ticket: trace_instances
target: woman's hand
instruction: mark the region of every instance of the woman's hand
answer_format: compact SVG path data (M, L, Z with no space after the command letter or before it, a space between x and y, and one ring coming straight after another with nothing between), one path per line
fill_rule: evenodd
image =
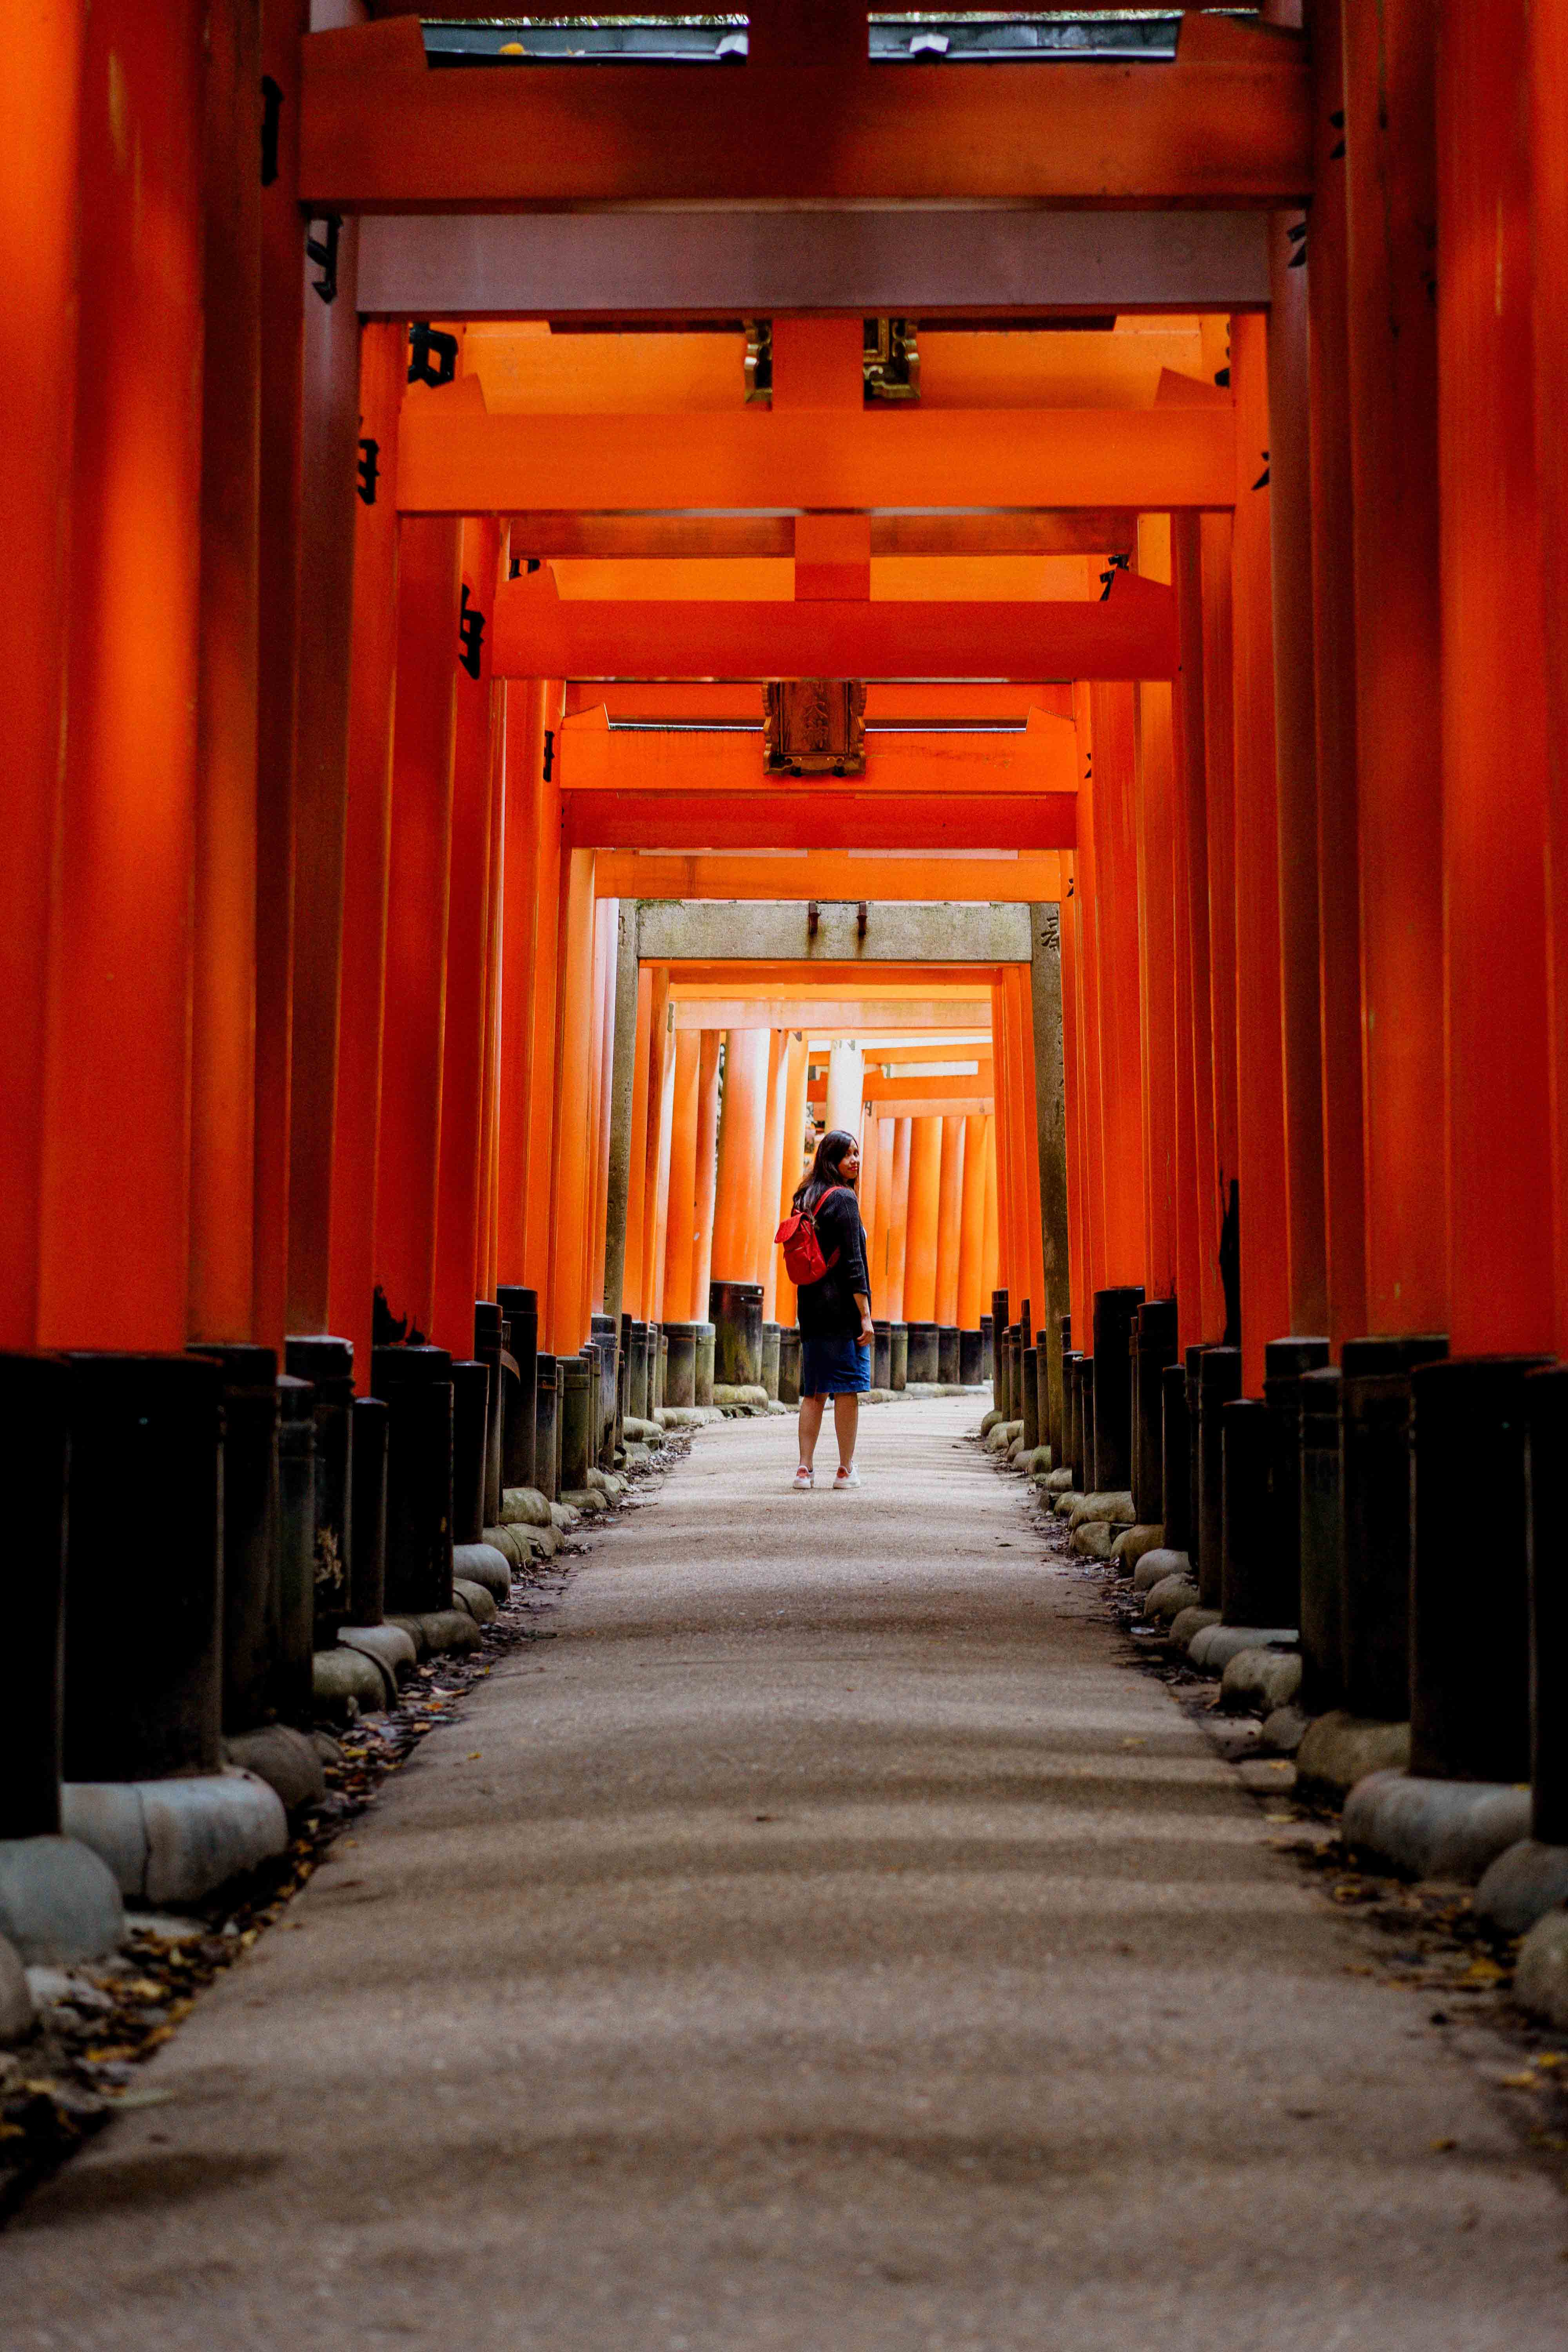
M868 1317L863 1317L859 1337L860 1344L874 1344L875 1335L874 1324Z

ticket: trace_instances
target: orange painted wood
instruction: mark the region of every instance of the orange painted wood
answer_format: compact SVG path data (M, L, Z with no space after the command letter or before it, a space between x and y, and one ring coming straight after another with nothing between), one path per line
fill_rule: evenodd
M754 1278L757 1179L763 1145L770 1032L763 1028L729 1030L724 1058L710 1279L747 1282Z
M1326 1329L1336 1349L1366 1328L1366 1245L1361 986L1360 853L1357 815L1356 653L1347 284L1346 161L1333 119L1345 106L1341 0L1323 0L1313 13L1315 188L1310 225L1309 305L1312 563L1321 1035Z
M429 1337L435 1314L437 1174L440 1129L461 539L460 526L440 520L404 522L400 562L382 1084L375 1223L375 1278L394 1316Z
M938 725L942 722L1026 722L1032 709L1071 719L1071 687L1040 682L1021 683L952 681L869 681L867 691L867 727ZM752 681L595 681L567 688L568 715L604 707L611 719L742 722L761 730L763 717L762 687ZM886 748L872 739L871 752Z
M1535 452L1541 503L1548 734L1548 892L1551 960L1549 969L1554 1169L1553 1192L1556 1274L1556 1353L1568 1355L1568 375L1563 365L1563 324L1568 313L1568 135L1559 94L1568 83L1568 0L1536 0L1530 17L1534 287Z
M787 1112L789 1031L776 1028L771 1034L763 1152L761 1165L757 1223L758 1255L756 1279L763 1285L763 1320L775 1320L777 1275L783 1261L774 1242L785 1155L784 1128Z
M967 1121L963 1116L944 1116L942 1121L942 1151L938 1209L935 1318L940 1326L952 1327L959 1324L959 1269L963 1235L963 1166Z
M279 87L278 178L261 191L261 378L258 793L253 1337L280 1348L287 1322L292 1066L296 777L303 523L305 285L297 194L300 126L301 42L309 28L309 0L262 0L260 69Z
M671 1320L694 1320L696 1234L696 1171L699 1105L700 1033L685 1032L675 1039L675 1074L672 1097L670 1165L665 1262L665 1303Z
M697 1248L693 1297L694 1319L707 1319L711 1269L716 1199L721 1035L716 1029L700 1031L699 1118L697 1150ZM804 1087L804 1055L799 1080Z
M605 1276L607 1244L606 1211L611 1118L611 1076L613 1072L616 952L619 908L616 901L599 898L595 911L598 1022L595 1065L595 1126L597 1140L595 1155L589 1252L592 1263L591 1298L594 1312L605 1311Z
M431 1338L460 1360L473 1354L482 1198L484 1055L495 722L500 685L492 681L482 640L477 681L459 665L457 671L438 1164L436 1296ZM489 618L500 566L500 534L494 518L472 519L463 525L460 579L469 604Z
M189 1263L191 958L195 836L202 326L202 9L189 0L151 12L129 0L103 0L91 11L84 55L78 184L81 220L93 226L80 244L67 657L68 708L48 937L47 1066L38 1177L38 1339L43 1346L179 1349L186 1339ZM131 156L140 157L139 205L126 201ZM43 488L61 523L60 483ZM44 625L52 632L46 558Z
M868 1273L871 1283L875 1314L885 1317L889 1257L889 1234L892 1216L893 1163L897 1120L889 1117L877 1118L871 1123L875 1136L877 1161L872 1218L869 1233Z
M1448 1054L1451 1344L1457 1355L1552 1349L1555 1334L1552 1121L1542 1113L1549 1098L1547 877L1547 718L1541 513L1535 469L1528 0L1500 0L1482 16L1446 2L1439 11L1437 100L1439 445L1442 591L1446 1022ZM1562 362L1561 321L1552 358Z
M1446 1073L1443 1025L1443 880L1440 717L1435 60L1436 12L1424 0L1344 0L1350 400L1354 545L1363 1045L1365 1106L1366 1323L1373 1333L1447 1329L1447 1213L1442 1160L1431 1144L1444 1119Z
M981 1313L990 1313L990 1301L984 1287L988 1114L968 1115L963 1123L963 1171L960 1212L960 1237L955 1317L961 1329L978 1329Z
M1069 719L1035 711L1026 730L995 733L963 730L873 736L868 744L864 772L847 782L857 796L886 794L898 798L1071 794L1076 788L1076 757ZM568 794L581 791L689 795L700 793L776 796L780 781L765 777L761 737L733 732L649 732L595 726L586 714L565 724L562 738L562 786Z
M859 794L846 787L829 798L798 786L775 794L655 793L576 790L563 798L563 841L569 847L649 848L681 851L827 846L831 849L1048 849L1070 846L1079 819L1075 794L917 796L900 803L891 795Z
M648 1070L651 1049L652 971L644 965L638 971L628 1177L624 1294L626 1310L638 1319L647 1319L645 1294L647 1281L643 1257L646 1198Z
M994 1116L988 1114L983 1120L984 1145L984 1218L981 1271L981 1312L990 1314L993 1294L999 1286L995 1165L995 1124Z
M672 1144L675 1057L672 1049L665 1057L655 1137L658 1154L653 1202L653 1224L658 1273L654 1301L657 1320L675 1319L675 1302L668 1296L665 1271L667 1262Z
M1142 1002L1144 929L1157 926L1169 900L1157 854L1151 865L1148 837L1169 839L1169 751L1167 719L1160 743L1143 746L1143 766L1156 770L1142 778L1133 688L1096 686L1089 689L1093 761L1095 904L1100 1015L1108 1281L1142 1282L1147 1245L1145 1077L1151 1054ZM1169 981L1169 938L1161 941L1162 986ZM1163 1170L1163 1197L1169 1197L1168 1169ZM1169 1145L1167 1116L1162 1151Z
M0 1029L0 1097L8 1108L0 1126L0 1346L30 1349L37 1338L40 1227L40 1133L45 1095L51 879L60 812L71 521L71 456L76 383L79 117L87 20L86 0L49 0L12 25L0 102L0 243L9 254L29 256L9 289L10 330L27 362L0 373L0 529L7 551L10 612L0 637L0 696L7 715L7 848L0 877L0 992L7 1013Z
M910 1181L913 1121L902 1116L895 1121L888 1239L888 1260L886 1282L887 1317L895 1321L906 1319L906 1281L908 1255Z
M1076 1330L1088 1328L1081 1319L1086 1311L1089 1194L1086 1137L1087 1112L1084 1098L1076 858L1063 858L1072 869L1065 877L1060 905L1064 1087L1067 1148L1069 1309ZM994 1139L989 1148L993 1182L995 1172Z
M484 986L484 1072L481 1102L480 1247L475 1297L490 1298L502 1277L500 1271L500 991L505 914L505 799L508 688L504 680L492 685L490 823ZM507 556L504 532L499 549L503 567Z
M356 1387L368 1393L370 1381L390 855L395 684L398 637L399 518L384 496L372 504L355 500L353 604L350 645L350 698L342 919L342 975L339 1013L329 1261L328 1326L354 1342ZM390 463L394 452L405 371L404 329L399 322L367 322L362 330L359 394L361 425Z
M667 1220L661 1220L658 1197L664 1130L667 1070L673 1067L674 1045L670 1021L668 967L651 967L647 1129L644 1148L643 1264L647 1270L645 1284L645 1315L649 1319L659 1319L661 1302L667 1288L666 1255L668 1248ZM700 1086L707 1071L700 1068ZM671 1319L681 1319L672 1309Z
M189 1328L192 1337L248 1341L252 1330L254 1158L260 286L260 192L250 142L260 65L260 0L221 0L207 18L204 147L205 216L198 767L192 1007Z
M1110 1224L1115 1209L1111 1194L1110 1151L1106 1127L1105 1035L1100 982L1101 968L1098 845L1099 785L1094 776L1093 712L1089 687L1077 688L1079 746L1081 762L1076 901L1079 941L1078 976L1086 1117L1084 1168L1089 1193L1086 1231L1090 1249L1086 1268L1089 1297L1110 1281ZM1005 1200L1009 1176L1005 1126L999 1129L999 1160ZM1009 1242L1005 1222L1003 1230L1004 1257L1008 1256Z
M1255 317L1232 320L1232 374L1241 463L1233 544L1237 1097L1240 1196L1243 1378L1247 1394L1261 1396L1265 1344L1289 1329L1289 1234L1287 1205L1269 493L1251 484L1264 479L1269 439L1265 326Z
M1171 676L1174 667L1174 613L1170 594L1146 581L1121 581L1109 602L964 603L927 601L763 603L552 598L521 580L501 591L497 621L497 659L501 675L529 675L542 666L568 677L760 678L838 675L894 679L962 676L984 669L999 677ZM1010 744L1005 737L987 739L985 749Z
M597 65L591 71L426 72L416 27L395 22L316 36L309 43L301 195L323 209L503 209L540 204L998 198L1082 203L1259 202L1304 195L1310 184L1309 81L1298 50L1284 44L1207 58L1197 48L1172 66L1005 64L939 73L872 66L863 52L728 71L709 67Z
M1240 1154L1237 1097L1237 952L1235 861L1235 767L1233 577L1233 522L1231 517L1204 517L1200 523L1205 704L1205 815L1211 1031L1218 1184L1214 1208L1216 1254L1219 1229L1238 1170ZM1215 1338L1226 1327L1216 1255L1205 1260L1217 1326L1205 1307L1205 1338Z
M609 562L627 560L782 561L794 554L794 519L787 514L610 513L530 509L510 515L515 547L542 561ZM996 555L1101 555L1132 546L1136 521L1124 509L1073 509L1064 510L1019 509L976 513L873 513L869 518L872 559ZM605 337L605 397L584 400L574 385L563 384L542 407L565 414L589 405L625 415L627 401L623 339ZM921 329L922 404L969 409L981 405L962 380L952 383L948 397L932 402L930 339ZM990 345L1012 352L1019 339L1001 334L950 336L942 340L953 346ZM1100 388L1111 355L1096 353L1074 395ZM650 414L680 406L679 383L647 401ZM734 385L726 352L725 397L697 411L705 415L729 407ZM551 357L567 341L583 351L601 338L553 338ZM686 349L698 338L641 337L644 346L658 341ZM1140 390L1129 381L1120 404L1137 405ZM1097 337L1101 344L1140 344L1145 338ZM997 405L1016 406L1016 394Z
M554 1155L562 849L558 772L554 758L562 708L563 682L552 679L540 682L542 723L537 737L531 736L529 821L532 831L535 915L529 982L530 1020L528 1192L524 1241L524 1280L539 1292L542 1329L545 1329L552 1274L552 1189Z
M935 1321L939 1238L942 1121L937 1117L912 1118L907 1215L907 1234L904 1292L905 1318L910 1321Z
M1003 984L999 974L992 984L992 1024L997 1070L997 1089L994 1113L996 1122L998 1190L999 1283L1009 1291L1012 1319L1018 1320L1020 1301L1027 1295L1027 1271L1019 1259L1017 1245L1016 1121L1015 1113L1013 1040Z
M561 859L554 1141L550 1234L550 1352L574 1353L589 1336L591 1309L588 1300L590 1165L595 1138L592 1129L592 1068L596 1007L595 987L595 907L591 851L574 850Z
M1175 1084L1177 1129L1177 1262L1178 1339L1183 1349L1204 1339L1207 1318L1217 1313L1215 1332L1224 1328L1217 1265L1219 1201L1209 936L1206 749L1207 730L1201 524L1194 518L1174 518L1172 528L1173 583L1177 596L1182 661L1173 697L1172 727L1173 805Z
M1027 1296L1031 1304L1032 1330L1037 1339L1044 1328L1047 1314L1038 1150L1038 1127L1035 1101L1035 1057L1031 990L1027 975L1021 967L1011 967L1004 975L1003 987L1011 1007L1013 1080L1009 1092L1009 1107L1016 1134L1019 1188L1018 1207L1021 1260L1027 1271Z
M602 850L596 864L596 887L605 895L628 898L760 900L857 899L868 890L880 901L1033 902L1056 900L1062 887L1058 851L1006 853L939 859L882 853L874 861L851 852L812 852L786 861L752 854L719 855Z
M921 411L888 415L751 408L702 416L699 432L689 414L487 414L481 405L437 403L408 417L398 457L397 498L402 510L420 513L532 509L597 511L792 509L804 510L1033 506L1039 509L1188 507L1226 509L1234 502L1234 442L1225 412L1212 409Z

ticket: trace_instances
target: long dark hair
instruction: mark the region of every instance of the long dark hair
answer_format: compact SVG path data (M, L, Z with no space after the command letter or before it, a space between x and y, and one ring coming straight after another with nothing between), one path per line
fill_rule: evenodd
M794 1195L793 1207L795 1212L814 1209L824 1193L837 1185L843 1184L854 1191L854 1180L840 1174L841 1162L847 1153L858 1150L858 1139L845 1129L826 1130L817 1146L810 1171Z

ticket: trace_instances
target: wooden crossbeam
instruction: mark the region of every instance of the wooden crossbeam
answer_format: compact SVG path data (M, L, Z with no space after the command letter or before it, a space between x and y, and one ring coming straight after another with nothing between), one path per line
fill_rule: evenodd
M937 899L957 904L1058 902L1062 889L1058 851L1023 851L971 856L858 856L853 852L811 850L783 856L732 852L711 855L645 850L601 850L595 859L595 886L598 898L773 901L787 898L802 904L822 898L922 903Z
M512 553L550 561L791 559L795 552L795 519L787 515L620 514L525 511L510 517ZM871 558L889 557L1104 555L1129 551L1136 544L1136 516L1126 509L1047 511L993 511L975 514L873 515L870 520Z
M879 681L868 685L865 715L868 727L1024 724L1033 709L1071 720L1071 684ZM600 681L568 684L565 705L568 719L604 708L612 722L744 725L761 732L763 701L759 683L700 681Z
M1311 184L1309 70L1302 40L1193 19L1173 64L999 63L932 71L868 62L863 23L826 57L790 37L786 10L783 47L770 62L764 40L746 64L427 69L418 24L407 18L307 37L301 99L300 197L316 212L503 210L593 204L1025 199L1073 205L1287 205L1308 196Z
M558 600L521 581L502 590L497 598L493 674L516 677L766 679L785 677L1144 679L1173 677L1177 662L1174 598L1169 587L1130 575L1118 580L1109 601L1007 603L901 601L840 603Z
M1236 502L1237 459L1230 406L1138 409L837 410L741 408L732 413L491 414L453 388L408 404L400 425L396 499L405 513L726 511L1017 509L1131 510L1226 509Z
M1037 712L1025 731L995 734L965 731L870 737L863 774L841 781L826 779L818 789L827 797L889 798L903 805L927 799L1062 796L1070 802L1076 792L1076 736L1069 721ZM584 793L647 797L654 805L653 822L688 798L773 799L780 791L779 780L764 776L761 735L725 733L647 733L591 724L589 715L563 728L560 739L560 784L568 803Z
M848 782L824 789L745 794L574 791L562 797L562 842L565 848L746 851L771 848L933 850L1060 850L1076 846L1076 793L970 793L947 797L931 793L912 798L854 792Z

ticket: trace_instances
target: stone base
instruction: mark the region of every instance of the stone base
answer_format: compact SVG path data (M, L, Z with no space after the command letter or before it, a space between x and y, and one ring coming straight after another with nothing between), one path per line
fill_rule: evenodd
M454 1601L481 1627L494 1622L498 1612L494 1597L487 1587L465 1578L454 1577Z
M605 1496L594 1486L563 1490L562 1501L582 1515L595 1516L603 1514L608 1507Z
M1169 1576L1179 1575L1191 1579L1192 1575L1191 1556L1184 1550L1158 1546L1144 1553L1132 1571L1134 1589L1145 1593Z
M127 1783L66 1783L62 1790L62 1815L68 1833L92 1848L113 1874L122 1895L153 1904L192 1902L287 1850L289 1831L283 1803L272 1789L250 1773L231 1768L219 1774Z
M1231 1657L1223 1669L1220 1706L1228 1713L1252 1713L1265 1717L1293 1702L1301 1684L1302 1663L1299 1653L1265 1648L1241 1650Z
M1528 1838L1506 1849L1487 1869L1478 1886L1475 1911L1507 1936L1521 1936L1547 1914L1568 1903L1568 1846L1545 1844Z
M557 1500L550 1504L552 1530L559 1535L570 1532L580 1524L582 1514L570 1504Z
M1531 1812L1530 1790L1487 1782L1433 1780L1386 1770L1372 1772L1353 1788L1344 1808L1342 1834L1347 1848L1410 1877L1478 1881L1506 1849L1528 1836Z
M1052 1507L1056 1515L1070 1523L1074 1514L1085 1499L1082 1493L1073 1488L1069 1484L1068 1487L1057 1493Z
M635 1416L625 1416L622 1424L623 1433L627 1441L639 1443L657 1448L663 1436L658 1422Z
M0 2047L21 2041L31 2032L34 2021L34 2003L26 1967L14 1945L0 1934Z
M1300 1636L1295 1629L1254 1628L1228 1626L1219 1622L1196 1633L1187 1651L1190 1663L1204 1672L1221 1675L1233 1658L1248 1650L1295 1650Z
M715 1382L713 1390L713 1407L718 1410L747 1408L765 1412L770 1401L765 1389L761 1383L731 1384Z
M1515 2000L1531 2015L1560 2030L1568 2030L1568 1911L1553 1910L1540 1919L1525 1937L1518 1959L1513 1988Z
M717 1416L715 1408L675 1405L658 1408L658 1420L660 1430L705 1427Z
M118 1880L99 1853L73 1836L47 1836L0 1841L0 1931L26 1966L68 1966L102 1957L118 1947L125 1933L123 1903Z
M1296 1757L1310 1724L1310 1719L1296 1704L1289 1704L1274 1710L1266 1717L1260 1734L1260 1747L1272 1755Z
M1220 1612L1198 1605L1183 1609L1170 1625L1167 1637L1172 1646L1184 1654L1193 1638L1202 1630L1220 1622Z
M1080 1520L1075 1525L1071 1537L1072 1550L1079 1556L1104 1562L1110 1562L1112 1533L1110 1525L1102 1520Z
M1170 1623L1184 1611L1197 1608L1201 1602L1197 1586L1189 1576L1172 1574L1146 1591L1143 1600L1144 1614Z
M1112 1541L1110 1556L1121 1575L1131 1576L1143 1558L1152 1551L1163 1548L1163 1529L1158 1526L1135 1524L1123 1528Z
M483 1587L498 1604L505 1604L510 1598L511 1563L504 1554L486 1542L454 1547L454 1574Z
M517 1524L545 1528L552 1525L550 1502L542 1493L531 1487L520 1487L504 1490L501 1500L500 1520L502 1525Z
M1072 1475L1070 1469L1065 1466L1052 1472L1046 1483L1047 1491L1054 1495L1058 1496L1069 1491L1072 1486Z
M1125 1491L1094 1490L1081 1496L1075 1508L1069 1515L1069 1525L1075 1528L1085 1521L1101 1521L1115 1527L1134 1525L1134 1508L1131 1493Z
M393 1702L394 1687L384 1675L378 1658L363 1650L357 1639L353 1643L341 1642L338 1648L315 1652L312 1665L312 1705L317 1717L334 1722L353 1722L362 1714L379 1713Z
M270 1786L290 1814L321 1802L326 1793L321 1758L310 1736L287 1725L276 1724L235 1736L224 1741L225 1762L248 1771Z
M416 1621L424 1636L426 1654L468 1654L480 1646L481 1630L466 1609L455 1609L421 1613Z
M500 1552L513 1571L525 1574L535 1558L543 1557L546 1539L553 1531L542 1528L514 1525L485 1528L484 1545Z
M1305 1791L1342 1803L1353 1787L1369 1774L1407 1770L1410 1759L1410 1724L1356 1717L1343 1710L1335 1710L1312 1720L1297 1750L1298 1785Z
M1002 1417L998 1410L994 1407L984 1415L979 1427L979 1435L983 1440L990 1431L1001 1422Z
M399 1681L418 1663L419 1651L415 1638L402 1626L386 1623L374 1627L346 1627L339 1630L338 1643L373 1662L379 1669L390 1698L395 1700Z

